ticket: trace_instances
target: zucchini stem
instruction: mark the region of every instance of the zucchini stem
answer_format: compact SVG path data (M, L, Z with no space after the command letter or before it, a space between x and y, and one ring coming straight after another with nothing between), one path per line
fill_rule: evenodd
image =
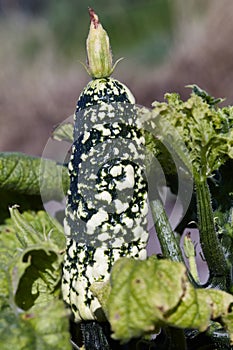
M109 345L107 337L105 333L104 326L106 325L101 325L101 324L95 321L88 321L86 322L82 322L81 327L85 349L86 350L111 350L110 346Z
M183 262L183 258L182 255L181 250L177 242L176 238L168 220L166 213L162 204L160 200L158 199L157 199L150 202L150 205L153 218L156 230L161 247L162 253L164 257L173 261Z
M211 197L207 182L206 180L195 181L196 187L198 223L200 235L200 240L203 253L205 258L208 265L210 277L207 283L213 288L219 288L227 292L230 280L230 273L225 256L224 255L223 250L217 236L215 229L213 212L211 204Z
M184 330L179 328L171 327L167 327L166 326L165 331L170 341L169 348L169 350L178 350L176 349L183 350L187 350L186 342L184 332Z

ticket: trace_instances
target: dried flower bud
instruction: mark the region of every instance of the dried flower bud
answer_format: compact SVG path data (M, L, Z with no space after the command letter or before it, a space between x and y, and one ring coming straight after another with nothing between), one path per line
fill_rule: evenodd
M110 76L113 70L112 61L112 55L108 36L106 32L103 28L99 21L98 17L95 13L93 9L89 8L89 12L91 21L89 33L86 44L87 48L87 59L88 65L87 69L90 75L94 78L101 78Z

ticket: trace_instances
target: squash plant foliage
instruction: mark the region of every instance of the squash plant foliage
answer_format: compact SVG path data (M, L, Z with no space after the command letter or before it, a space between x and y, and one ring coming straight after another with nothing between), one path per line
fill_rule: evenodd
M158 196L149 197L149 203L163 257L154 255L143 260L122 253L113 261L108 278L91 280L85 286L101 308L104 319L85 319L75 323L73 315L77 309L86 310L86 305L72 305L71 309L64 303L61 288L66 241L63 225L44 211L40 193L46 194L43 200L60 200L60 193L57 189L62 186L67 193L70 181L67 165L18 153L0 153L0 182L1 202L0 221L0 345L1 349L76 349L201 349L233 349L233 288L232 277L233 247L232 174L233 164L233 107L219 107L221 100L210 96L196 85L191 85L192 91L188 100L183 102L177 93L165 94L165 102L154 102L151 110L136 105L137 125L145 140L145 148L148 153L145 162L148 174L153 178L154 170L150 163L151 157L157 157L162 167L172 193L177 194L176 178L177 170L172 158L164 144L168 143L186 170L184 176L192 176L194 186L189 208L183 220L174 232L171 227L162 203ZM209 277L205 284L200 285L195 259L195 248L187 236L185 243L185 251L189 261L189 268L185 265L179 241L185 227L189 226L191 221L198 227L203 255L208 265ZM101 74L110 75L113 69L109 50L104 50L104 68L98 66L98 57L91 57L88 70L94 78L102 78ZM73 125L64 124L52 133L56 140L73 140ZM95 39L108 48L109 43L106 32L101 32L101 37L94 31ZM99 18L92 12L92 23ZM77 298L78 303L82 303L82 298ZM87 42L90 47L92 38ZM102 128L102 135L107 130Z

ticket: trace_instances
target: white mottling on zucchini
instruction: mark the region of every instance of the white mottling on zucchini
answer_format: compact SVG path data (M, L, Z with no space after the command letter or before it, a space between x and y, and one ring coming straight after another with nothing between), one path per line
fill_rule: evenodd
M90 291L91 284L96 281L104 281L108 280L111 268L116 260L124 256L142 259L146 259L146 246L148 238L147 225L147 183L144 173L144 154L142 150L145 143L144 138L135 121L137 113L134 97L127 87L113 78L100 78L92 81L85 87L79 98L75 115L74 142L68 167L70 175L70 187L68 194L64 227L67 237L67 247L64 260L62 286L64 300L69 304L77 322L84 320L104 319L99 302Z

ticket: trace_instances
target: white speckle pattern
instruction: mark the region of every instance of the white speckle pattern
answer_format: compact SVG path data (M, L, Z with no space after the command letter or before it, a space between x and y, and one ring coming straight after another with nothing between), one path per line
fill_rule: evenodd
M115 206L115 210L117 214L119 214L125 211L129 206L129 204L128 203L124 203L119 200L120 199L115 199L114 202Z
M107 212L103 210L99 210L97 213L93 214L91 218L88 220L86 225L87 231L86 233L89 234L93 234L95 232L95 228L100 225L101 225L105 222L108 221L109 217Z
M67 247L64 260L62 286L63 298L70 306L76 322L83 320L104 320L104 316L99 303L90 290L91 283L98 281L106 281L109 277L111 268L116 260L124 256L142 259L146 259L146 246L148 238L147 225L147 183L144 173L144 154L143 149L145 141L141 132L136 126L136 109L134 98L128 88L115 79L109 78L92 80L83 91L79 98L75 116L74 143L69 164L70 182L64 227L67 237Z
M112 199L112 198L111 194L107 191L103 191L103 192L96 194L95 197L96 199L105 201L109 204L111 203Z

